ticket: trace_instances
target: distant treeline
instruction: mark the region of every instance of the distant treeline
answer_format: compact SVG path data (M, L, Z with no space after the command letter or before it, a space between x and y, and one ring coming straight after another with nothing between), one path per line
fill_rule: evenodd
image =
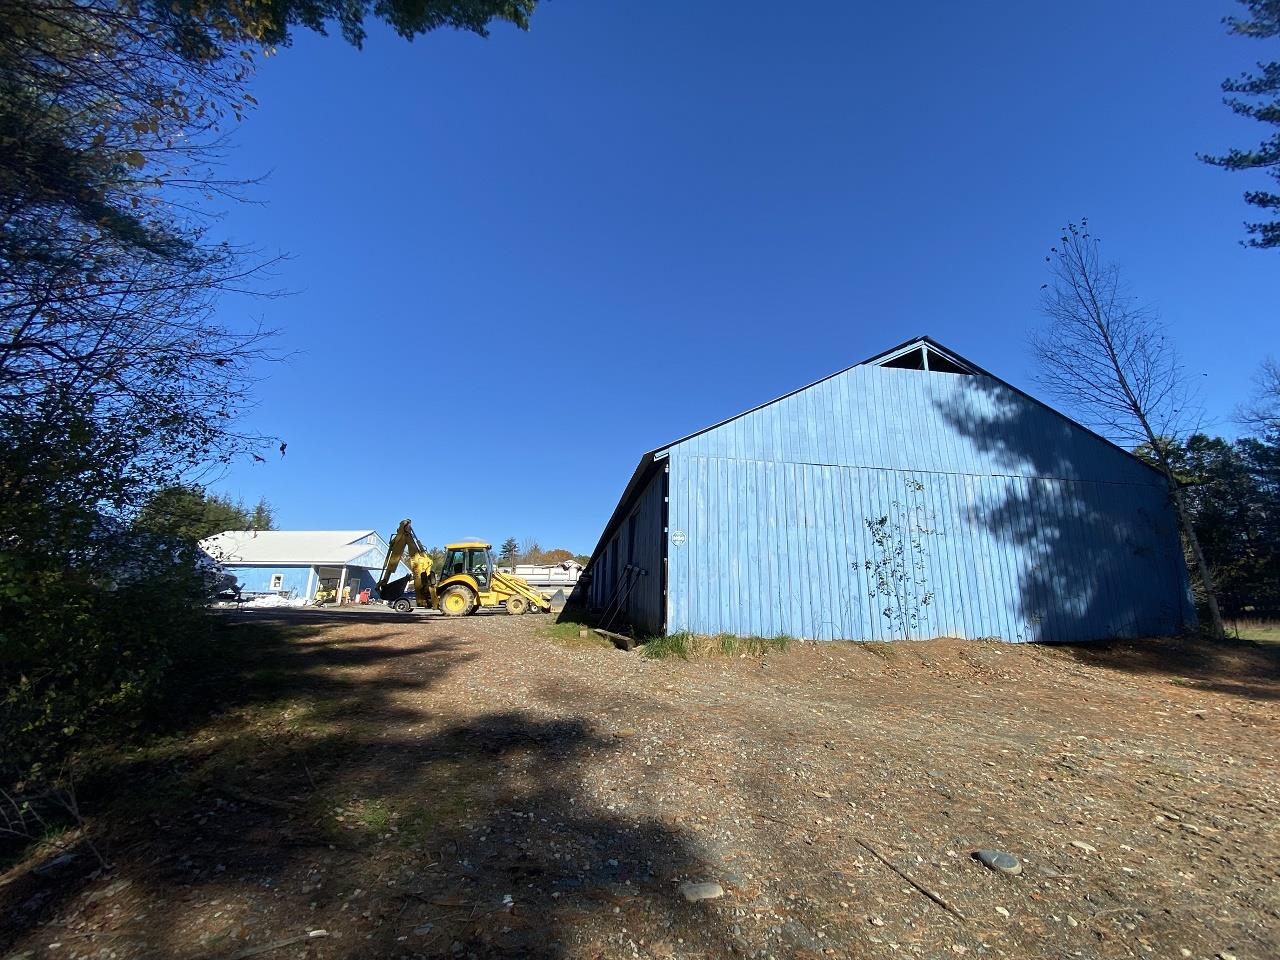
M1183 442L1169 442L1166 447L1193 518L1194 529L1213 573L1223 615L1228 618L1280 616L1280 429L1266 425L1258 435L1232 440L1196 433ZM1152 451L1139 447L1137 454L1150 460Z

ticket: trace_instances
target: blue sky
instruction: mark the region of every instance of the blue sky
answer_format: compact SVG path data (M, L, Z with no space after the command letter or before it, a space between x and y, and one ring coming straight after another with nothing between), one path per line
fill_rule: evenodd
M407 515L428 542L466 535L527 538L588 553L642 452L791 390L922 332L1036 394L1027 336L1038 323L1045 253L1063 222L1086 214L1139 297L1160 309L1203 388L1206 412L1224 433L1262 355L1279 352L1274 291L1280 253L1243 250L1244 190L1264 182L1202 165L1194 154L1256 143L1265 131L1221 106L1218 84L1277 47L1226 36L1218 21L1234 3L811 3L792 16L777 4L548 2L541 3L528 34L499 26L488 40L445 32L407 43L375 27L363 51L307 34L263 64L251 89L261 104L236 131L231 173L268 178L222 224L230 239L291 255L274 278L292 297L221 306L226 323L265 322L292 360L268 367L249 425L288 441L287 457L234 467L213 487L251 502L266 495L283 529L376 528L387 534Z

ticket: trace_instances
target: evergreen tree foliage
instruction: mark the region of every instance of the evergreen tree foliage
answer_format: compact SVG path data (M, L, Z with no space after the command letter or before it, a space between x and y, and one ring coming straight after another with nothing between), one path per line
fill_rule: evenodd
M1251 436L1234 441L1198 433L1182 441L1161 440L1162 453L1174 471L1199 542L1210 567L1224 614L1231 617L1280 614L1280 469L1280 444ZM1155 465L1159 461L1148 444L1134 451Z
M1280 126L1280 60L1257 63L1256 72L1247 72L1223 82L1224 101L1236 114L1275 128ZM1230 171L1263 171L1274 180L1280 181L1280 131L1273 131L1256 146L1248 149L1235 148L1222 155L1201 155L1203 161ZM1243 17L1228 17L1223 20L1230 33L1239 36L1269 41L1280 35L1280 0L1239 0L1249 12ZM1248 247L1269 248L1280 245L1280 222L1274 219L1245 223L1248 238L1241 242ZM1249 190L1244 195L1246 202L1273 216L1280 207L1280 194L1269 190Z
M501 546L499 554L499 561L509 567L514 567L519 550L519 544L515 537L508 537Z
M243 504L227 496L207 492L197 486L186 484L176 484L154 491L137 514L136 527L154 534L192 543L228 530L273 530L273 508L263 497L250 512Z

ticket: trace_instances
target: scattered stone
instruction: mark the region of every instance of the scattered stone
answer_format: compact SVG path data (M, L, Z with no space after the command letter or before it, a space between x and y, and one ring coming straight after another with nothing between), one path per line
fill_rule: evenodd
M872 925L878 927L882 927L885 925L885 921L879 917L869 917L868 922Z
M686 901L693 902L710 899L717 899L724 896L725 892L723 888L719 883L711 882L685 882L680 885L680 891Z
M1070 845L1083 851L1088 854L1096 853L1097 849L1093 846L1083 841L1073 840Z
M1048 879L1072 879L1075 875L1066 874L1061 872L1050 866L1041 864L1036 867L1037 872Z
M973 852L972 856L984 865L993 870L1010 875L1017 875L1021 873L1023 868L1021 862L1011 854L1003 851L989 849L984 849Z
M999 915L1005 918L1010 918L1010 912L1005 908L1001 906L997 906L995 910Z
M816 797L829 800L832 799L832 795L830 793L822 791L813 791L813 795Z
M412 932L414 935L423 936L430 934L433 929L433 923L427 922L415 927Z
M106 887L88 894L86 898L87 903L92 904L113 896L123 891L132 885L132 881L128 879L121 879L110 884Z

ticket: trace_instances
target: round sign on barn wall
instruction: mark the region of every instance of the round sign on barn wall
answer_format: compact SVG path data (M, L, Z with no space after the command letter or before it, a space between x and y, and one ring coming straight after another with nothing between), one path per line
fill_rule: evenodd
M687 540L686 534L682 530L677 530L672 532L670 539L673 545L678 546L682 546Z

